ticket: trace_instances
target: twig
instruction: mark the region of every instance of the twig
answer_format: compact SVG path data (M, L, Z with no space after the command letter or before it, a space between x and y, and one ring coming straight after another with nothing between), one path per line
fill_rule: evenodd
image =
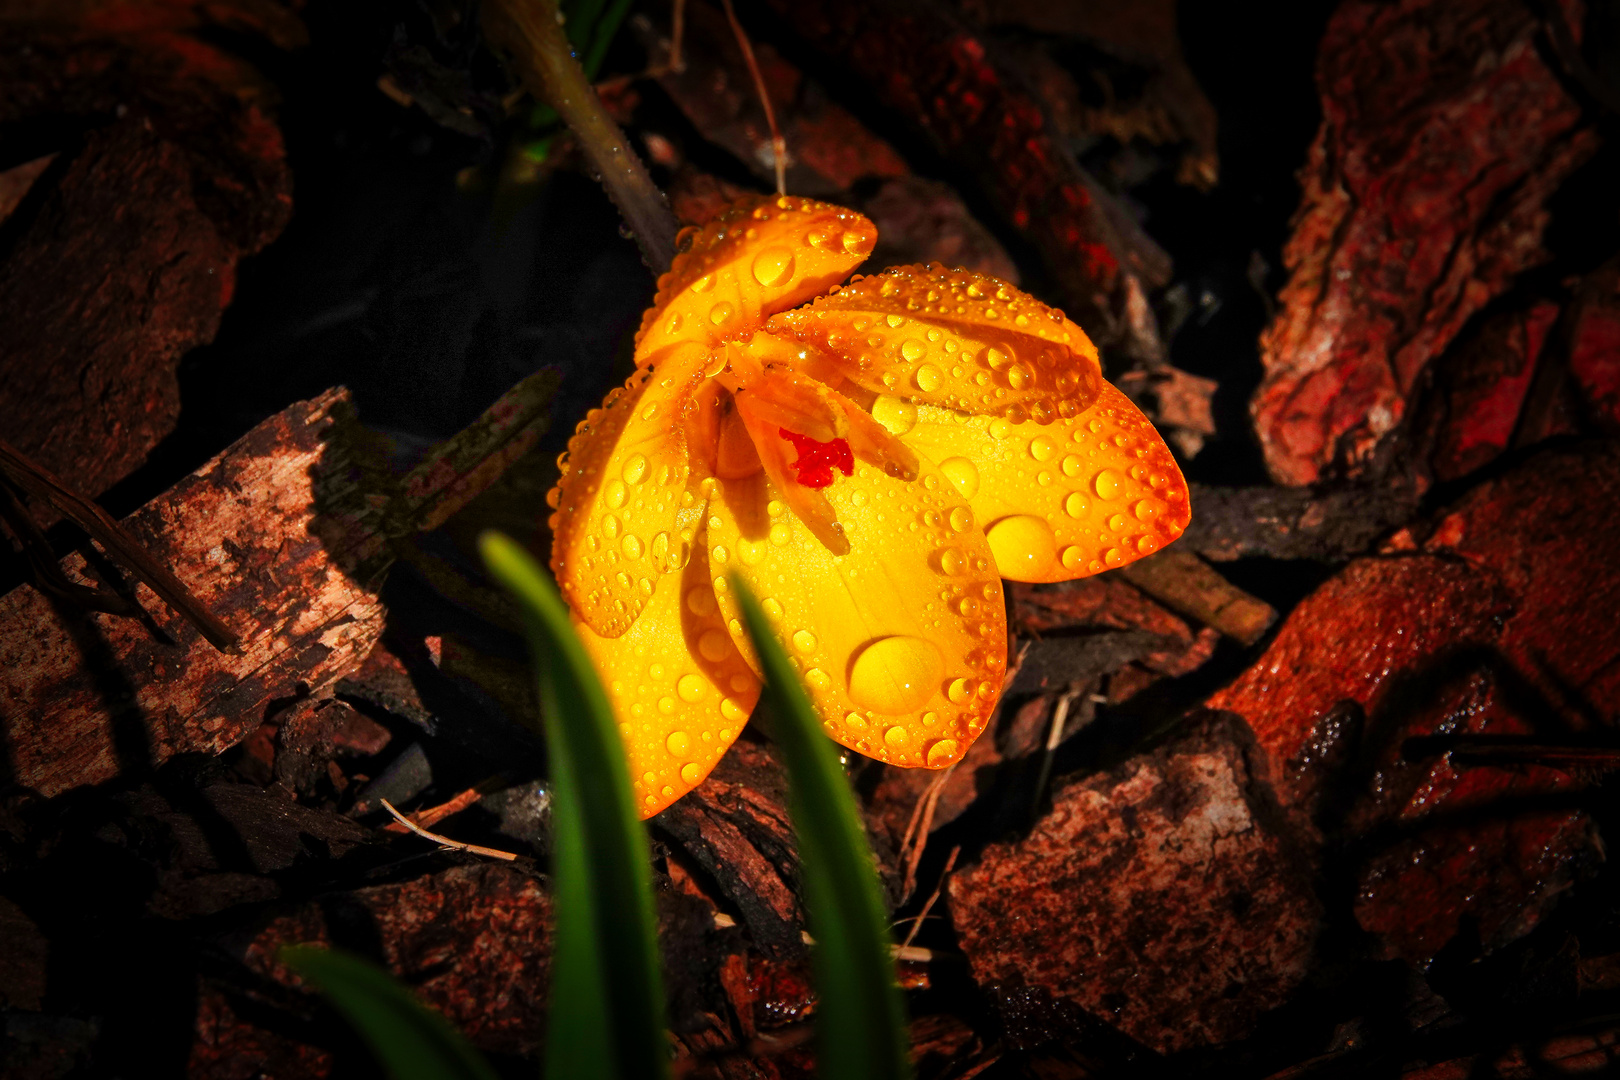
M140 610L123 596L109 589L89 587L73 581L64 574L47 538L8 484L0 480L0 519L10 530L20 545L35 587L44 594L58 598L85 609L125 616L140 616Z
M447 802L420 812L411 816L417 825L424 827L430 826L469 807L478 801L485 794L476 786L462 791ZM396 821L383 827L386 832L404 833L410 830Z
M786 158L785 141L778 127L767 88L751 44L735 13L732 0L722 0L725 12L755 84L771 135L774 167L777 192L779 196L786 194L785 176Z
M205 639L218 650L224 651L237 645L239 636L210 612L172 572L162 565L99 506L88 498L69 488L47 470L30 460L5 440L0 439L0 469L29 494L48 502L70 520L82 528L111 555L149 586L174 610L193 624Z
M665 200L621 130L609 116L590 85L563 32L555 0L485 0L490 30L500 33L526 85L535 96L551 105L578 138L582 149L633 234L647 265L659 276L668 270L674 256L675 219Z
M409 831L451 850L463 850L475 854L513 862L518 858L516 854L482 846L459 842L435 833L430 832L411 821L397 810L391 803L384 799L379 802L393 817Z
M936 888L930 896L919 913L911 920L912 925L901 946L902 949L910 948L923 922L942 893L945 882L954 867L961 850L961 845L955 845L949 854Z
M1122 568L1117 572L1133 585L1170 608L1212 627L1246 647L1259 640L1276 617L1276 611L1263 601L1234 586L1191 551L1174 546Z
M686 0L674 0L673 9L671 38L667 62L668 70L676 74L682 74L685 69L683 50L685 8Z
M926 797L923 813L907 863L902 895L909 898L915 887L916 871L926 847L937 805L947 781L956 768L957 762L948 767L930 786Z
M1055 706L1051 723L1031 801L1031 817L1036 816L1050 778L1055 752L1062 740L1068 714L1074 702L1081 694L1080 690L1072 689L1060 697Z

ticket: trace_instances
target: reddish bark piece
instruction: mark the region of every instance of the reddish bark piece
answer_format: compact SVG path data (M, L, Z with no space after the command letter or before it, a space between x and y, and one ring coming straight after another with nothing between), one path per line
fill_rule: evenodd
M909 4L898 0L772 0L772 6L801 38L871 86L878 100L923 132L945 155L974 169L999 212L1036 247L1056 277L1066 309L1101 346L1122 341L1130 331L1125 310L1135 278L1150 288L1165 284L1170 274L1169 259L1073 161L1048 125L1040 102L1024 90L1018 78L998 67L981 39L942 7Z
M1597 146L1594 132L1580 126L1581 110L1536 47L1540 24L1531 10L1509 0L1402 0L1398 5L1355 0L1336 9L1319 49L1318 78L1325 118L1303 173L1304 201L1284 257L1292 275L1280 296L1282 310L1261 340L1266 376L1251 405L1269 469L1282 484L1310 484L1341 452L1358 464L1400 419L1421 371L1447 347L1465 323L1521 271L1541 260L1546 197Z
M299 683L317 692L357 663L382 633L383 610L373 588L386 561L379 536L354 526L367 517L333 429L347 408L346 392L334 391L271 417L181 483L125 520L125 527L243 639L238 652L218 653L188 624L172 616L143 584L133 595L172 641L162 641L137 620L59 608L26 585L0 598L0 724L14 780L47 795L110 778L124 768L150 768L182 751L221 752L258 726L270 701L295 695ZM73 554L61 564L71 579L92 581L84 557Z
M1362 874L1356 916L1396 954L1419 961L1435 954L1467 921L1489 949L1533 928L1547 904L1600 855L1589 820L1572 802L1581 779L1548 766L1455 767L1446 759L1401 760L1407 738L1443 734L1535 735L1548 740L1614 725L1612 703L1620 693L1620 575L1606 531L1620 507L1620 463L1608 449L1543 454L1474 491L1442 518L1420 550L1408 537L1387 556L1357 560L1296 608L1262 660L1209 703L1242 714L1255 731L1284 805L1310 813L1334 784L1351 784L1361 794L1344 819L1347 828L1366 837L1391 829L1397 839L1376 843ZM1366 744L1358 750L1350 716L1365 716ZM1346 775L1341 763L1358 755L1370 771Z
M277 950L288 944L319 943L364 950L368 947L352 937L357 930L368 934L373 958L408 983L424 1003L437 1010L484 1052L519 1054L531 1052L539 1045L543 1030L552 948L553 911L550 896L532 876L502 863L453 868L406 882L359 889L332 895L272 919L239 949L239 957L252 971L293 988L303 984L276 960ZM191 1068L207 1076L206 1062L238 1057L241 1043L257 1044L265 1034L255 1026L204 1027L214 1017L201 1010Z
M1109 574L1055 584L1010 583L1014 620L1020 631L1041 635L1078 627L1092 627L1142 631L1192 642L1193 632L1187 622L1150 598L1117 575Z
M1588 1077L1610 1075L1620 1066L1620 1029L1609 1028L1593 1032L1559 1035L1541 1042L1516 1045L1503 1053L1484 1052L1429 1065L1420 1065L1402 1071L1401 1080L1542 1080L1553 1077Z
M1587 406L1591 419L1610 432L1620 431L1620 262L1613 262L1589 277L1580 291L1570 339L1569 369Z
M290 45L303 37L297 18L272 5L133 5L89 0L73 4L22 3L0 12L0 35L20 46L0 57L1 122L29 122L44 117L85 117L96 126L37 182L14 244L0 270L0 413L8 417L7 438L41 465L94 496L134 470L174 425L180 408L176 366L185 352L212 339L233 291L236 263L277 236L291 215L290 181L279 131L265 113L270 91L251 65L194 35L206 25L224 24ZM42 523L55 522L56 514L40 508Z
M1249 775L1240 723L1215 716L1162 748L1055 792L1053 809L1023 841L990 845L978 863L953 875L948 890L958 937L980 985L1032 988L1102 1019L1155 1050L1168 1052L1243 1038L1264 1012L1284 1002L1306 973L1321 914L1303 861L1277 829Z
M1434 478L1444 481L1459 478L1490 462L1511 445L1537 363L1560 311L1559 305L1543 300L1524 309L1492 317L1441 361L1437 370L1445 414L1431 460Z

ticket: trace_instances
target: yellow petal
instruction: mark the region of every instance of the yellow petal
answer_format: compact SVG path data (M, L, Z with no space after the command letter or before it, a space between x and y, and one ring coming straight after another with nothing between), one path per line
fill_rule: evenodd
M1001 415L1013 420L1070 418L1088 406L1100 391L1102 380L1096 349L1081 329L1059 312L998 279L934 266L901 267L861 279L808 305L776 315L766 323L769 333L793 337L822 361L833 361L847 380L872 393L974 413Z
M755 591L795 664L830 736L852 750L899 765L942 768L958 760L983 729L1001 689L1007 649L1002 590L983 533L963 520L970 516L965 502L935 468L922 461L920 478L908 484L863 461L851 477L838 477L825 491L852 545L849 555L835 557L792 513L767 475L721 484L707 516L709 567L715 578L738 569ZM734 635L742 634L741 619L729 589L716 592Z
M638 809L643 818L655 814L698 784L708 774L740 732L759 695L760 682L736 648L716 604L705 558L692 559L679 575L671 574L629 630L617 638L604 638L581 624L579 633L606 686L625 744Z
M1180 470L1158 433L1128 398L1106 382L1095 404L1075 418L1046 425L964 414L924 405L902 440L936 465L969 501L975 520L985 531L1002 577L1029 582L1063 581L1091 575L1144 557L1180 536L1190 517L1187 487Z
M870 221L853 211L807 198L743 199L691 235L689 245L660 280L654 304L647 312L637 338L637 365L655 362L674 344L687 340L709 346L750 333L766 318L815 296L847 276L872 250L878 233Z
M707 351L693 344L670 352L670 362L637 371L622 389L613 393L579 425L560 463L562 474L554 495L552 570L572 612L601 636L615 637L627 631L653 596L662 575L684 563L679 551L690 544L698 513L687 486L690 470L685 430L694 390L701 384Z

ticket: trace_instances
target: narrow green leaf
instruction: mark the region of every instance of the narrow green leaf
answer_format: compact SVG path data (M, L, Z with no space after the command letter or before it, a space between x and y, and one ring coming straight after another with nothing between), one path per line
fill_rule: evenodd
M480 538L480 550L492 575L518 597L535 660L553 782L555 945L546 1049L546 1075L553 1080L596 1077L643 1080L668 1076L663 998L658 967L649 843L637 815L621 739L605 691L569 620L567 611L545 571L512 539L491 531Z
M613 0L594 29L591 42L582 59L582 65L588 77L594 80L599 72L609 47L631 5L631 0Z
M891 953L887 918L873 861L852 793L836 753L755 597L739 576L730 578L766 676L761 705L769 711L772 734L785 759L790 791L790 811L798 837L803 889L814 946L811 958L817 993L816 1017L818 1076L840 1080L899 1080L910 1076L906 1020Z
M356 1028L393 1080L496 1080L496 1074L441 1014L421 1004L414 995L388 973L357 957L336 950L308 945L284 947L278 954L281 961L327 996L334 1007Z

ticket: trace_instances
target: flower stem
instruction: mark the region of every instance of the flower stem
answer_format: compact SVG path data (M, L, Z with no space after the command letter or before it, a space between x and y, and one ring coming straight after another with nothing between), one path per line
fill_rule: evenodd
M673 258L676 223L664 197L593 90L564 33L555 0L486 0L484 8L491 32L509 52L528 90L551 105L580 141L581 148L630 229L648 266L657 274L667 271Z

